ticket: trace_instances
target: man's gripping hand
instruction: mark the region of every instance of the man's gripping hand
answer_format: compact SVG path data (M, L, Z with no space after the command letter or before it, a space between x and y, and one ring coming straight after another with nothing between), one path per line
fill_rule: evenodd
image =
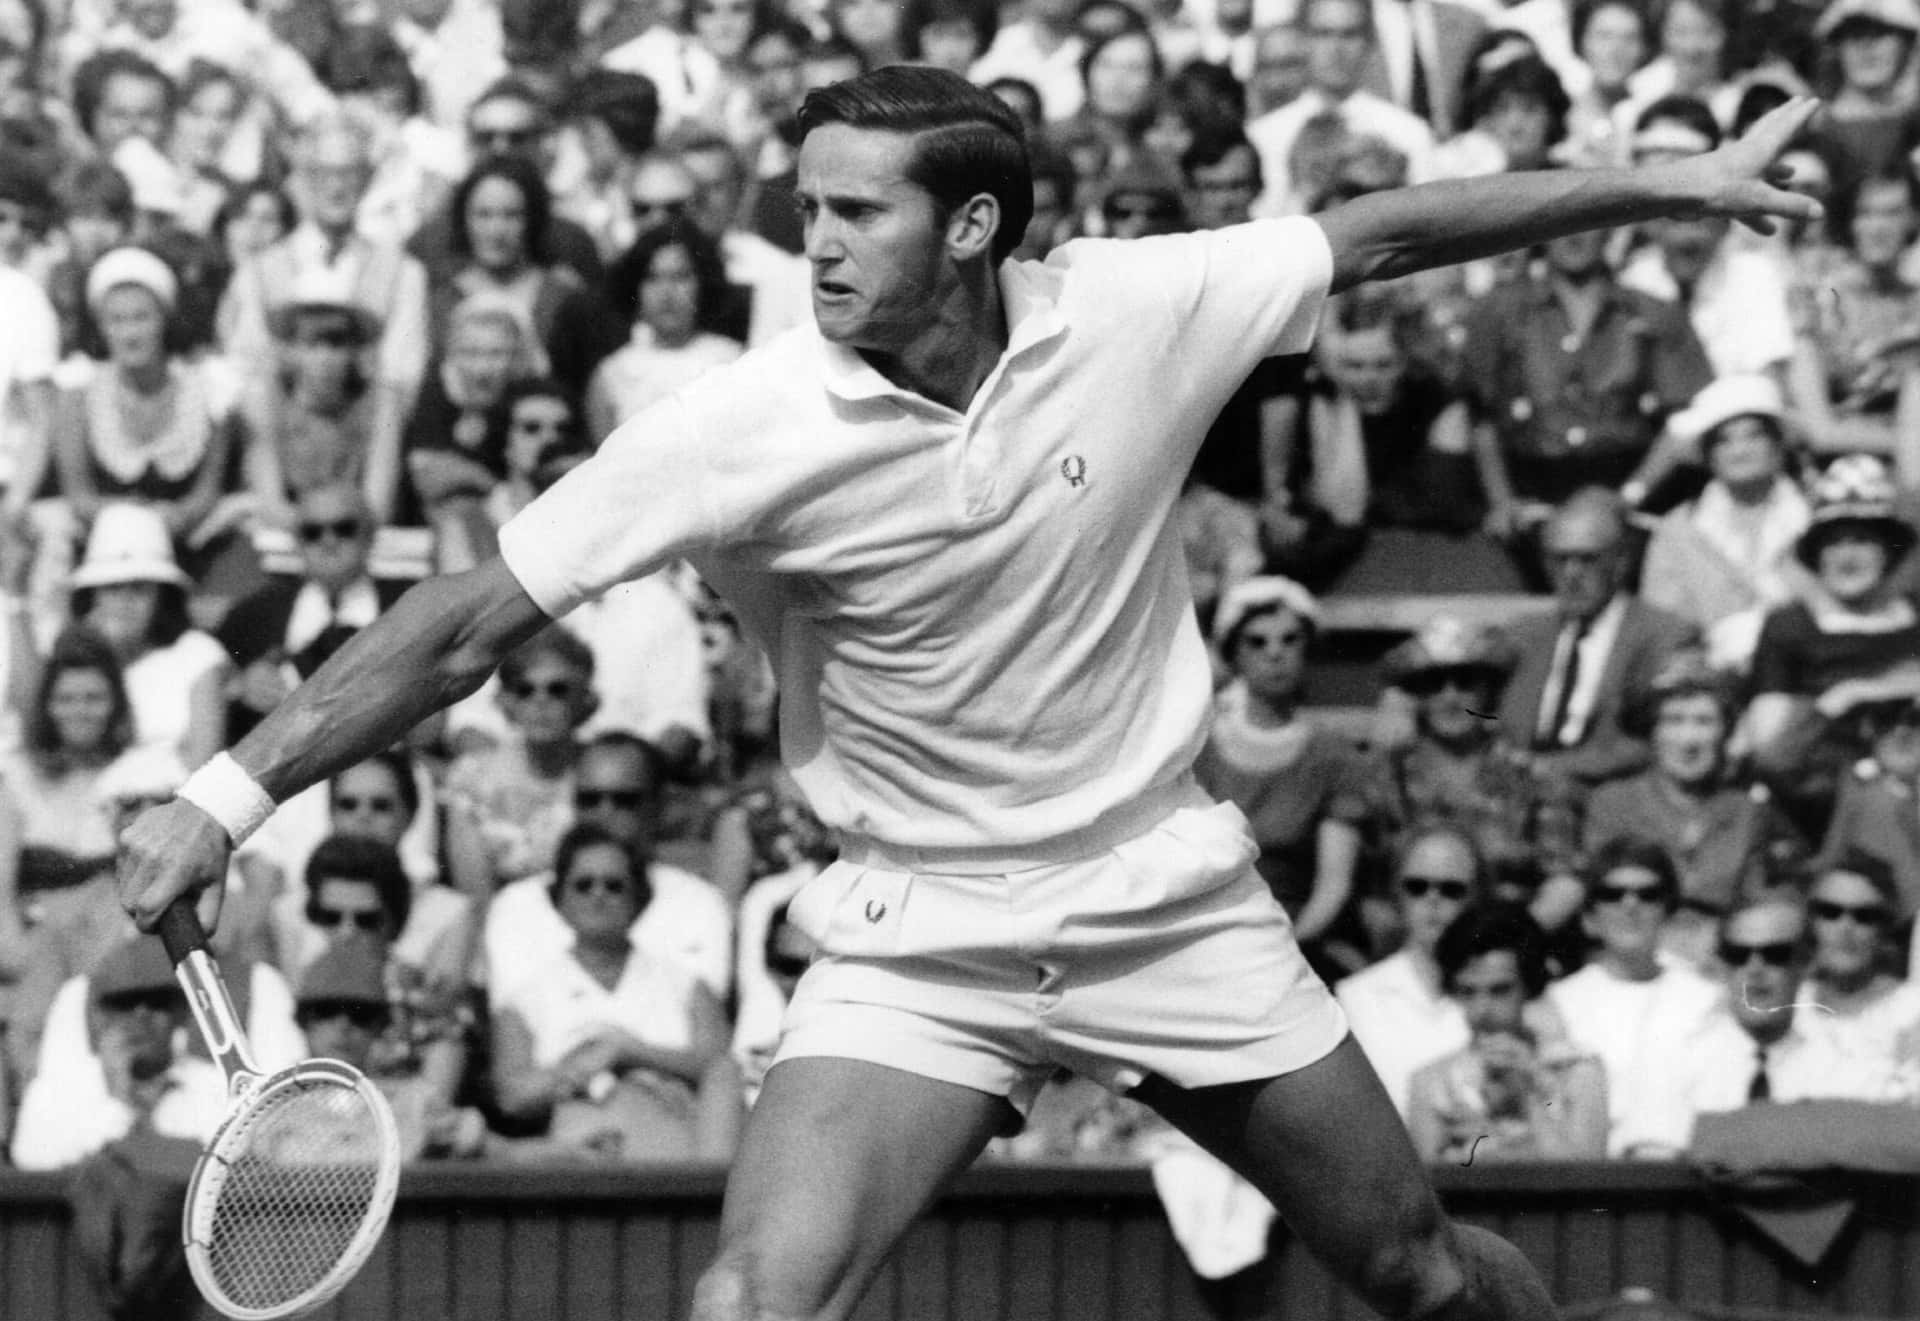
M1821 101L1812 97L1796 97L1758 119L1744 135L1708 153L1676 163L1676 168L1688 171L1698 213L1734 219L1763 234L1773 234L1778 219L1800 222L1817 220L1824 210L1816 200L1781 187L1790 174L1778 160L1821 109Z
M192 802L177 800L144 811L120 834L117 871L121 904L143 930L153 930L165 908L177 897L198 895L198 910L202 928L209 933L215 930L220 912L231 845L225 827Z

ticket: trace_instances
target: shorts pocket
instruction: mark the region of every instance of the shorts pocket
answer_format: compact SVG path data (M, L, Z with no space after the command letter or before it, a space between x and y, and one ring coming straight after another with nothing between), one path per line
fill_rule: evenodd
M874 956L899 952L908 900L914 878L910 874L863 867L838 859L802 888L789 904L789 919L815 940L823 954L842 956Z
M1178 809L1153 829L1113 847L1112 855L1127 880L1127 893L1120 898L1123 907L1137 911L1182 903L1217 890L1245 873L1259 853L1242 814L1233 804L1216 805Z

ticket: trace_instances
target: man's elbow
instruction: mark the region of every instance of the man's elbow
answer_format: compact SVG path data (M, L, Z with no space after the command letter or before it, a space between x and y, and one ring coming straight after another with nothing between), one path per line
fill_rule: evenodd
M394 609L419 614L425 635L440 637L432 662L436 681L452 701L476 693L509 652L550 622L497 557L470 570L421 583L407 593Z

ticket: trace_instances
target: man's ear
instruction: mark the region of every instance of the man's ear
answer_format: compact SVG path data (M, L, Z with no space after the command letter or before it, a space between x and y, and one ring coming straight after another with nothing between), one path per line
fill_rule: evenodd
M954 210L948 221L946 239L949 251L956 259L991 258L994 241L1003 217L998 201L991 194L979 193L970 198Z

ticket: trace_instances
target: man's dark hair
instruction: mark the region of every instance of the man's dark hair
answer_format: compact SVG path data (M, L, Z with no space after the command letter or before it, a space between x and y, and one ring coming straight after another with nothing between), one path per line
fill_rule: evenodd
M60 775L72 768L49 707L54 687L65 674L76 672L97 672L108 682L111 708L103 747L94 751L116 756L132 746L135 732L132 712L119 657L103 634L84 624L72 624L59 633L42 668L24 732L25 751L38 770L49 775Z
M471 259L473 252L466 214L471 197L480 185L490 179L502 179L521 192L525 209L524 244L527 258L534 266L544 266L551 259L548 243L551 221L551 194L538 168L522 157L497 155L483 160L473 168L457 188L451 204L451 250L458 258Z
M311 854L304 873L307 895L307 919L314 922L321 885L328 880L361 882L373 885L388 920L388 939L396 938L406 925L411 909L411 884L395 850L378 840L356 835L331 835L320 843Z
M660 117L659 92L652 80L641 74L597 67L582 75L574 86L565 112L574 120L593 120L602 123L622 150L636 156L652 149L656 141Z
M905 0L901 23L903 53L914 60L923 57L922 38L925 28L935 23L964 22L971 26L982 55L991 46L998 31L999 19L997 7L989 0Z
M383 29L365 24L354 24L343 27L330 44L321 73L324 84L336 94L363 93L395 88L401 92L406 113L410 116L420 113L423 102L423 90L406 54L395 38Z
M1246 148L1253 167L1253 184L1256 194L1264 189L1264 175L1258 150L1254 147L1239 124L1216 124L1207 126L1195 133L1191 144L1182 155L1179 164L1184 177L1191 186L1195 170L1216 166L1237 148Z
M1718 121L1711 108L1698 98L1682 94L1673 94L1656 99L1638 114L1634 127L1636 134L1661 121L1675 122L1697 132L1714 148L1719 146L1724 136Z
M954 73L929 67L890 65L807 94L798 115L803 135L826 124L914 135L914 149L906 170L907 178L933 195L950 212L982 192L994 197L1000 209L999 228L993 239L992 256L996 263L1006 258L1020 242L1032 213L1032 180L1024 131L1017 115L997 97Z
M1502 98L1510 95L1533 101L1545 109L1548 120L1546 140L1549 147L1566 139L1571 101L1557 73L1542 59L1535 55L1526 55L1496 66L1487 72L1470 76L1466 93L1465 121L1468 127L1476 125Z
M1655 894L1663 907L1672 912L1679 905L1680 891L1677 867L1669 850L1659 842L1642 836L1619 835L1605 841L1593 854L1588 869L1592 885L1589 890L1588 905L1593 906L1598 896L1597 885L1613 871L1628 868L1646 871L1660 882Z
M113 78L122 76L155 83L163 88L166 116L170 121L177 105L177 89L172 79L154 63L130 50L111 48L89 58L81 64L74 75L73 102L75 113L82 128L91 138L96 136L94 122L106 85Z
M649 876L650 860L644 850L605 827L593 821L580 821L569 827L556 843L553 868L547 891L549 899L556 910L560 907L571 868L579 854L592 847L605 846L616 850L627 858L635 881L636 916L650 904L653 892Z
M329 783L329 800L330 806L334 788L340 777L359 766L372 764L384 768L395 782L395 789L402 807L409 817L416 816L421 805L420 787L416 778L412 761L406 752L398 747L372 754L344 770Z
M639 319L639 294L655 258L664 250L678 246L687 253L695 282L695 321L701 330L713 331L728 290L724 259L715 239L686 217L678 215L642 233L611 266L604 285L605 295L627 325Z
M1472 904L1452 920L1440 936L1434 952L1440 970L1442 987L1451 992L1458 975L1475 959L1491 953L1506 951L1513 953L1524 994L1530 1000L1543 992L1550 978L1543 931L1523 905L1508 901L1491 900Z

